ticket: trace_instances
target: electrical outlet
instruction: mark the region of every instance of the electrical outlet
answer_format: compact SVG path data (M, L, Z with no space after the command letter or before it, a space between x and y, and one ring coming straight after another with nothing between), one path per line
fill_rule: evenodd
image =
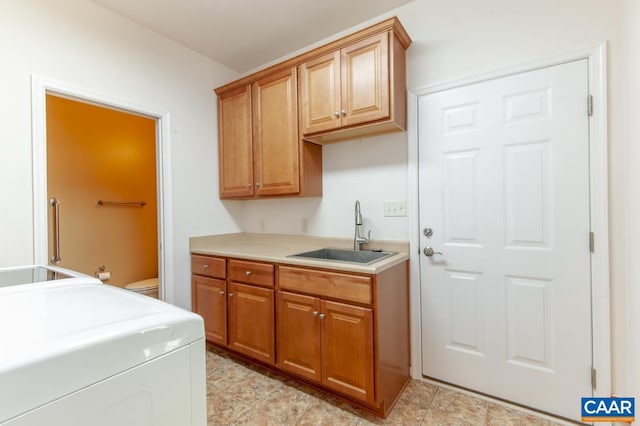
M389 200L384 202L384 217L404 217L407 215L406 210L407 212L406 200Z

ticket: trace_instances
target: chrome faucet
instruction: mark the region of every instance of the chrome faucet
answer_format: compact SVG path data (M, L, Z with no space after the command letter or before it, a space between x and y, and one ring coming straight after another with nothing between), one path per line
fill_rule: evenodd
M360 227L362 224L362 217L359 200L357 200L355 204L355 223L354 246L354 250L358 251L362 250L361 249L360 245L369 243L371 232L369 229L367 237L360 236Z

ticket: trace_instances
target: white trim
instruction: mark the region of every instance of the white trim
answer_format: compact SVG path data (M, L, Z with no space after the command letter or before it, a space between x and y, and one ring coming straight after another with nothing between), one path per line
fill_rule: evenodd
M409 232L410 262L409 274L410 286L410 318L411 364L411 376L417 379L422 377L421 348L422 336L420 280L420 224L419 198L418 129L418 97L410 90L407 94L408 110L408 181L408 193L407 208Z
M577 50L566 54L465 78L437 83L410 90L408 94L408 150L409 158L408 207L409 237L411 250L410 255L411 332L412 346L411 353L412 377L421 379L421 349L420 264L418 156L418 97L463 86L583 59L587 59L589 66L589 92L594 98L594 109L589 126L591 229L595 234L595 252L591 256L593 335L593 364L597 371L598 384L595 394L599 396L611 396L611 347L609 297L608 178L607 152L608 148L607 127L607 91L606 80L607 46L605 41L594 48Z
M48 264L47 184L46 151L46 93L53 93L84 102L146 116L156 120L157 171L158 213L158 241L159 251L158 274L161 284L159 290L161 299L174 303L173 260L173 226L171 202L172 198L170 155L170 117L169 113L133 103L129 101L113 98L109 96L42 77L34 74L32 78L32 140L33 194L34 264Z

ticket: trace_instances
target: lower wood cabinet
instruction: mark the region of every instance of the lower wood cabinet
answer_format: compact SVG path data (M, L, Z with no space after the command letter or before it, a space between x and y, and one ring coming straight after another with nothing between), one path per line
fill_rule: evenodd
M409 380L409 341L408 262L404 262L376 274L365 274L235 259L227 259L194 255L192 259L192 309L204 318L207 341L265 364L272 365L280 371L324 389L383 416L388 414Z
M192 255L192 310L203 317L207 342L231 349L265 363L275 364L275 319L274 315L275 303L273 286L274 280L274 265L268 263L245 261L198 255Z
M285 292L278 292L277 309L278 360L277 364L281 369L307 378L339 392L369 403L374 402L373 339L373 317L371 309L323 300L319 298Z

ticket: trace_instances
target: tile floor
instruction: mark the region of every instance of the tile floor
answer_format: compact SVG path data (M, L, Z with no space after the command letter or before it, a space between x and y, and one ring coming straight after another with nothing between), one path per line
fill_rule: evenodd
M442 387L414 380L410 383L387 419L382 419L352 406L343 401L254 365L244 363L210 346L207 353L207 372L208 426L217 425L365 425L378 424L411 425L548 425L556 424L546 419L534 416Z

